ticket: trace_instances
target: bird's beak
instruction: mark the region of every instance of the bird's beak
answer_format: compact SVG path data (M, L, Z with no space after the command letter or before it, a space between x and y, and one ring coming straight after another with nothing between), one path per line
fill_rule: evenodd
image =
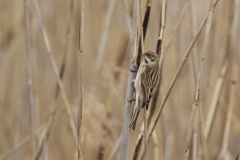
M140 56L144 56L145 55L141 53Z

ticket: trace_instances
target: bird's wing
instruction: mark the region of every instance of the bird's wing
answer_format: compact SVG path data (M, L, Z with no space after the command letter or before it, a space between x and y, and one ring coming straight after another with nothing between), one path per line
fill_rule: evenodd
M145 80L147 85L146 86L146 104L147 108L154 91L154 89L158 81L158 70L156 69L147 67L146 70L146 80Z
M142 66L138 69L141 69L141 76L142 88L144 92L145 98L145 104L148 108L148 104L150 97L150 93L152 92L150 92L152 87L151 86L151 82L149 80L149 73L147 72L150 72L150 68L146 65L140 65Z

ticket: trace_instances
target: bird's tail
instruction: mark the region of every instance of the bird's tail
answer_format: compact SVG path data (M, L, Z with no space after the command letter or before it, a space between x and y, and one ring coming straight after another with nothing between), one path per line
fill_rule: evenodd
M130 122L129 127L130 129L135 130L136 123L140 110L140 109L138 106L136 109L135 107L134 113Z

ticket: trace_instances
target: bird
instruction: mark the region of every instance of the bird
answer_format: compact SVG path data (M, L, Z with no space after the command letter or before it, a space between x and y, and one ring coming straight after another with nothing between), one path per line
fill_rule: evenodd
M148 105L152 96L153 96L156 87L158 82L159 76L159 55L156 53L152 51L148 51L141 54L140 55L142 60L141 62L134 81L134 86L136 94L135 105L133 114L130 122L129 127L131 130L135 130L136 123L139 113L141 109L142 108L146 107L146 111L148 109Z

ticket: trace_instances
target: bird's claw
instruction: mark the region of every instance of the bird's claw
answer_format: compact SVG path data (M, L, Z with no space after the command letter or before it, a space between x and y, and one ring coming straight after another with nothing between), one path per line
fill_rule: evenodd
M131 99L127 99L128 102L132 102L137 100L133 98Z
M130 67L130 71L133 72L137 72L137 66L133 66L135 67Z

